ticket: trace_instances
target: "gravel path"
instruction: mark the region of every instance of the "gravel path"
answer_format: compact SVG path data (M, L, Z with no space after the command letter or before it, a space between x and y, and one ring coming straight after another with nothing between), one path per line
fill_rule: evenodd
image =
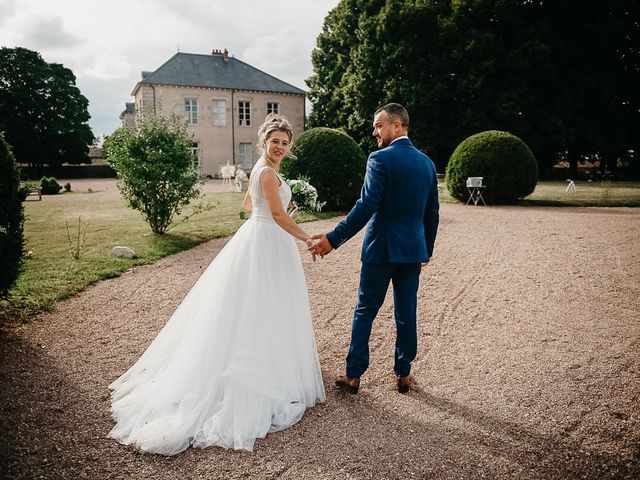
M419 353L413 370L418 385L408 396L396 393L391 384L394 329L390 297L381 309L371 338L372 364L356 397L343 396L332 387L333 375L342 373L358 279L360 235L315 265L303 256L310 291L312 312L328 397L326 403L308 411L298 425L258 441L254 454L213 448L189 450L171 459L139 453L104 437L111 427L107 385L136 360L226 240L216 240L96 285L61 303L50 313L0 338L0 478L95 479L412 479L509 479L640 478L640 209L473 207L444 204L435 258L423 274L419 297ZM325 231L335 220L305 225L311 231Z

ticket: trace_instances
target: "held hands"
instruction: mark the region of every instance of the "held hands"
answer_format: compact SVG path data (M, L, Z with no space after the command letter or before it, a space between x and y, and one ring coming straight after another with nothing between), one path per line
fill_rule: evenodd
M316 253L312 251L314 243L312 239L312 237L311 237L307 239L306 238L305 242L309 251L311 251L312 259L313 262L316 262Z
M313 236L307 241L308 249L312 254L313 260L316 261L316 255L318 255L322 258L333 250L333 247L329 241L325 234L317 234ZM317 240L314 242L310 239Z

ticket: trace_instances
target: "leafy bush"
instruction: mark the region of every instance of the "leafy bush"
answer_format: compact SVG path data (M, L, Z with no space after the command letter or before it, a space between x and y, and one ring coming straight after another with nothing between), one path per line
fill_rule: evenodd
M19 198L21 202L25 201L31 191L39 187L39 182L29 181L25 182L21 182L19 186L18 193Z
M24 246L23 231L24 215L21 197L19 190L20 184L19 171L10 147L4 139L4 134L0 131L0 296L5 296L15 281L19 273Z
M50 177L44 176L40 181L41 194L46 195L51 195L58 194L61 189L63 188L57 181L54 177Z
M64 186L63 189L64 187L65 192L70 192L71 190L71 185L68 181Z
M469 194L466 183L468 177L483 177L483 183L486 187L482 194L487 203L500 204L512 203L517 199L525 197L534 191L538 178L538 167L535 157L527 145L519 138L507 132L491 130L479 133L471 136L464 140L454 151L447 166L445 179L448 190L453 197L463 202L467 201Z
M352 208L359 196L363 181L366 167L366 158L356 142L346 134L338 130L321 127L305 131L294 143L290 154L283 159L280 168L283 175L287 178L295 178L306 177L311 184L317 189L319 199L326 202L326 208L334 210L348 210Z
M187 132L184 120L175 116L165 117L157 115L146 114L137 123L135 130L122 127L116 130L105 142L104 149L108 163L115 169L119 176L118 186L124 198L130 207L141 212L155 234L162 234L167 230L174 216L180 214L181 210L193 200L200 197L200 193L196 185L198 181L198 172L194 164L191 149L193 141Z

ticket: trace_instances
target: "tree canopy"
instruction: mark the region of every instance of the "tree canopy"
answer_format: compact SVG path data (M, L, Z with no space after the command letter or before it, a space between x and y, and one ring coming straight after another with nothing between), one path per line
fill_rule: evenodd
M623 156L638 148L639 97L636 85L640 84L640 62L638 8L635 0L614 0L610 2L591 0L453 0L449 1L429 0L343 0L327 16L312 57L314 75L307 80L313 108L309 120L310 125L341 128L354 137L365 151L374 148L370 124L375 108L391 101L405 104L411 116L410 133L415 144L432 156L441 172L455 147L465 138L480 131L492 129L509 131L523 139L533 150L543 172L568 153L573 158L589 156Z
M76 78L72 71L60 64L45 62L39 53L23 48L4 48L0 49L0 130L5 132L7 142L12 145L16 161L38 166L46 165L55 166L65 163L89 163L88 147L93 141L94 137L89 125L88 101L81 93L76 84Z

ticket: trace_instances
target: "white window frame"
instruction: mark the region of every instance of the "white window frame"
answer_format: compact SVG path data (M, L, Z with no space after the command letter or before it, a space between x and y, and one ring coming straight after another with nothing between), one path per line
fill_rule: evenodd
M278 114L279 112L280 114L279 107L279 102L273 102L269 101L271 102L267 102L267 114L274 113Z
M241 168L248 169L253 168L253 154L254 144L247 142L239 142L239 156L240 164Z
M251 101L239 100L238 103L238 120L240 126L251 126Z
M198 124L198 98L184 98L184 112L187 123L194 125Z
M202 172L202 153L198 142L194 142L190 150L194 158L193 159L194 166L196 166L198 170L198 173L201 174Z
M226 112L227 104L227 99L219 99L215 98L212 102L212 122L214 126L226 126L227 118Z

